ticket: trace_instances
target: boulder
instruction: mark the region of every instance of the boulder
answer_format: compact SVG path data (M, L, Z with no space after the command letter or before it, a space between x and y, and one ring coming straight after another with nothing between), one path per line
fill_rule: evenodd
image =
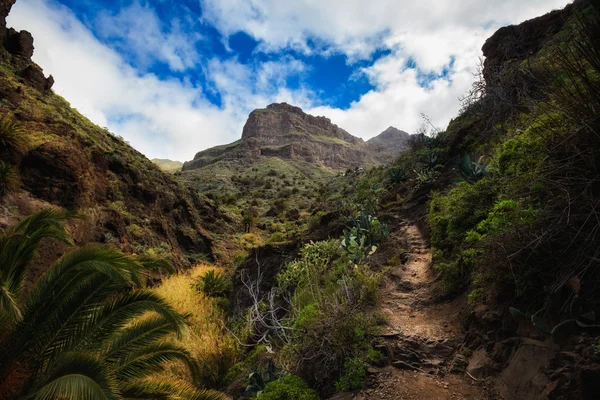
M48 79L45 76L42 69L36 64L31 64L21 70L20 74L26 83L33 87L41 92L44 92L48 90L54 85L54 79L51 75Z
M490 374L491 370L491 361L486 352L482 347L474 352L469 360L466 370L469 374L475 378L479 379L484 378Z

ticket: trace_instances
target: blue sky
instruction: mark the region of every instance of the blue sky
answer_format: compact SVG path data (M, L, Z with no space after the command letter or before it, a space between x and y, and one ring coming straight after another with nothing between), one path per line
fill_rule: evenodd
M18 0L8 20L9 26L32 31L35 41L34 60L56 79L55 90L92 121L121 135L147 156L188 160L199 150L238 139L248 113L276 101L287 101L315 114L324 115L354 135L368 139L392 125L410 132L418 128L421 113L428 114L441 129L459 109L458 97L468 91L483 42L500 26L521 21L566 5L566 0L424 0L417 2L405 0L299 0L290 3L279 0L78 0Z

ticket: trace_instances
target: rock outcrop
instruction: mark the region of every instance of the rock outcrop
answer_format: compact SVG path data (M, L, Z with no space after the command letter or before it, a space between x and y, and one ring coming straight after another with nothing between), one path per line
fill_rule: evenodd
M520 61L537 52L560 31L568 19L572 15L576 8L589 0L578 0L561 10L556 10L542 16L528 20L518 25L505 26L496 31L483 45L482 50L485 59L484 64L483 75L487 84L495 84L494 79L507 61Z
M50 75L47 79L41 67L34 63L31 58L34 53L34 41L30 32L24 30L18 31L12 28L6 28L6 18L10 11L16 0L0 0L0 41L3 45L5 50L9 53L11 58L10 62L19 70L19 74L25 83L41 92L46 92L50 90L54 83L54 78Z
M219 146L197 153L192 161L184 163L183 171L197 169L222 160L239 160L250 162L265 157L275 157L306 162L333 170L337 170L381 164L389 158L388 152L391 148L394 155L403 148L405 132L388 129L383 136L372 139L371 145L347 132L333 123L326 117L317 117L304 113L300 108L284 103L270 105L263 109L254 110L250 115L244 127L241 139L228 145ZM386 147L385 153L382 148Z

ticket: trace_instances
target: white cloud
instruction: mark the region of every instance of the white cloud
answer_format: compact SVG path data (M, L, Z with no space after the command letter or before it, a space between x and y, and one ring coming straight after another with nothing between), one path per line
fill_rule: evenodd
M123 49L133 54L142 66L150 65L157 60L167 63L173 71L182 71L194 67L199 62L199 55L196 50L195 44L203 37L177 18L166 22L167 27L163 28L163 24L153 8L146 5L141 5L138 1L134 1L129 7L121 9L115 16L107 11L100 13L97 24L99 35L106 39L116 40ZM182 24L186 25L185 29L181 27Z
M421 113L427 114L442 129L460 109L458 98L467 92L471 84L483 43L498 27L511 23L518 23L566 5L568 0L420 0L309 0L290 2L275 0L203 0L204 18L215 26L226 36L239 31L245 31L261 42L261 49L276 51L288 47L310 53L327 47L327 52L346 54L351 62L363 58L369 58L377 49L389 49L391 53L363 71L368 77L374 88L345 110L325 106L309 108L310 113L323 114L353 134L368 139L391 125L409 131L415 131L422 122ZM449 75L432 82L428 88L421 87L417 72L441 75L442 71L449 66L453 62ZM317 49L307 46L307 38L319 38ZM418 71L406 68L409 60L417 64Z
M197 151L238 139L248 113L254 108L276 101L302 102L298 95L276 87L285 72L301 71L304 66L292 59L283 60L281 64L267 63L255 68L242 66L234 62L210 61L209 65L215 87L222 92L223 106L218 108L207 100L202 89L176 79L162 80L152 74L143 74L127 64L119 54L104 45L64 6L45 0L19 0L12 10L8 20L9 26L29 30L35 38L34 60L56 79L55 90L95 123L121 135L140 151L149 156L182 160L191 160Z
M277 0L202 0L204 22L212 23L226 37L241 30L260 40L259 49L277 53L290 47L307 53L346 54L350 62L369 57L377 49L389 50L389 54L361 71L375 87L344 110L321 105L317 95L310 88L285 89L288 76L308 74L310 67L289 56L275 61L243 65L234 60L200 59L191 42L202 39L179 28L175 20L165 29L152 9L135 3L114 17L104 16L99 26L106 37L120 37L142 64L157 59L180 71L195 67L202 68L207 78L206 88L197 87L186 81L162 79L139 71L127 64L119 54L104 45L66 8L48 0L18 0L9 18L9 25L32 32L36 41L35 61L56 78L56 90L93 121L122 135L146 155L190 160L196 151L238 139L249 111L276 101L284 101L301 106L311 113L325 115L352 134L368 139L391 125L412 132L421 124L420 113L427 113L436 125L443 128L459 109L458 98L469 89L483 42L501 25L520 22L566 4L567 0L421 0L300 0L293 2ZM220 107L211 104L204 94L210 93L219 93L222 103ZM420 83L424 75L436 77L425 89ZM416 63L418 69L406 67L409 61Z

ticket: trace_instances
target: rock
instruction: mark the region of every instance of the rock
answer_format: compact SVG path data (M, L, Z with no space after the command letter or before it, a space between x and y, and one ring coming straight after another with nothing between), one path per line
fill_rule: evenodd
M10 11L16 0L0 0L0 42L4 42L6 35L6 18Z
M379 372L376 368L370 367L367 368L367 373L371 375L377 374Z
M5 47L7 51L14 55L22 57L28 60L30 60L33 55L34 51L33 38L31 34L27 31L23 30L18 32L12 28L9 28L5 40Z
M286 212L286 218L291 221L295 221L299 219L300 218L300 214L299 210L295 209L291 209Z
M595 365L583 366L581 372L582 385L583 393L588 395L591 400L592 396L600 394L600 365L596 364Z
M485 349L482 348L475 351L471 357L468 364L466 371L472 376L479 379L486 377L491 371L491 361L486 353Z
M46 91L50 90L53 86L55 82L55 81L52 75L48 75L50 76L46 79L46 84L45 89Z
M392 159L398 156L402 152L407 150L410 136L407 132L398 129L394 127L390 127L377 136L370 139L365 143L375 152L385 153L389 154Z
M243 160L250 162L265 157L276 157L286 160L301 161L339 171L388 162L390 158L389 153L383 153L332 123L328 118L306 114L300 108L284 103L270 105L263 109L258 109L251 112L243 129L241 140L228 145L216 147L197 153L192 161L184 163L183 170L194 170L224 160ZM389 148L394 140L401 141L402 133L387 132L382 140L387 141Z
M420 368L417 367L413 365L403 361L395 361L391 364L396 368L401 369L406 369L420 371Z
M51 88L55 80L52 77L46 78L42 69L38 65L34 64L30 64L22 70L20 74L26 83L33 87L41 92L45 92Z
M484 64L483 75L488 85L494 83L495 77L502 67L505 62L514 60L519 61L524 59L531 54L535 53L541 49L543 45L562 29L567 20L572 14L575 8L575 4L570 4L562 10L553 11L543 16L526 21L518 25L514 25L503 27L494 33L485 43L481 49L485 58Z
M511 399L545 400L547 398L543 393L552 381L541 371L547 362L552 358L556 351L556 347L542 342L528 339L524 339L522 344L516 351L509 362L508 366L502 373L497 382L497 386L499 393L502 398Z

